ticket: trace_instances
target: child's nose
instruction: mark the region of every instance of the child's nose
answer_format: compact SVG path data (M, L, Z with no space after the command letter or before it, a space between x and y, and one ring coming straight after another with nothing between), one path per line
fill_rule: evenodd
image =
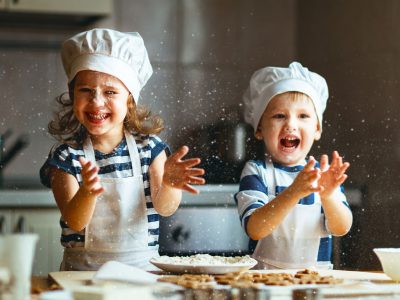
M286 119L288 120L287 121L285 125L285 131L290 132L295 131L297 128L297 123L295 118L290 117Z
M106 103L106 99L102 94L100 91L94 90L93 89L91 97L92 95L91 101L99 105L104 105Z

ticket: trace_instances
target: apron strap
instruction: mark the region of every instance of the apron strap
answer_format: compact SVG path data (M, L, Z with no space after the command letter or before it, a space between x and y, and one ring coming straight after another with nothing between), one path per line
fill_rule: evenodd
M124 131L124 135L126 139L129 154L131 159L133 175L138 176L142 175L142 171L140 159L138 149L134 138L133 135L126 131ZM86 158L93 163L96 164L94 148L93 147L90 137L87 137L83 145L83 148L85 155Z
M268 195L269 201L276 197L275 192L275 185L276 187L275 180L275 175L273 163L268 159L267 158L265 162L266 164L266 180L268 192Z
M132 164L133 176L138 176L142 175L142 171L140 158L139 153L136 142L132 134L126 131L124 131L125 136L128 148L131 161Z

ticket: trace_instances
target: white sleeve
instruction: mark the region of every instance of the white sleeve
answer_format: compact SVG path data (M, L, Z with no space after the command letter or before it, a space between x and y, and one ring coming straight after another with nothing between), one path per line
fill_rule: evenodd
M238 212L242 226L246 231L246 224L248 219L255 210L269 202L268 196L266 193L266 187L260 175L261 169L253 162L247 162L242 172L240 186L240 191L235 195L235 199L237 203L238 207Z

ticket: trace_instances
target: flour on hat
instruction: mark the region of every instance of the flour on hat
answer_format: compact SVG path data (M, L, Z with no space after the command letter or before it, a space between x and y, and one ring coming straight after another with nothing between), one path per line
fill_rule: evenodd
M147 51L142 38L137 32L132 32L126 33L108 29L94 29L80 33L63 42L61 53L64 69L68 78L68 82L72 81L78 72L85 70L91 70L106 73L120 79L133 96L137 104L141 90L152 74L153 70L149 60Z
M255 72L251 77L249 86L243 97L245 110L244 115L245 121L252 125L256 132L261 118L268 104L274 96L287 92L300 92L309 96L313 102L322 131L322 127L323 113L326 107L328 96L328 87L324 78L318 74L310 71L297 62L292 62L288 68L274 67L265 67Z

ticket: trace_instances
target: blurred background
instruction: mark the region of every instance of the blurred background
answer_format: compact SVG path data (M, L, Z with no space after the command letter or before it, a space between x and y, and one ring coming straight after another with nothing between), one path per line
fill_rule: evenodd
M313 147L312 154L316 156L338 150L351 164L346 187L363 192L352 204L355 220L351 233L336 242L336 258L342 268L363 270L379 268L378 260L372 252L373 247L400 247L400 241L400 195L400 134L399 128L400 68L400 2L396 0L124 0L79 1L0 0L0 152L4 162L2 172L4 187L41 188L38 173L54 141L47 133L47 125L55 108L55 97L67 90L59 53L62 41L79 32L96 27L106 27L124 31L138 31L144 39L155 72L142 92L142 102L164 118L166 129L161 135L170 145L173 150L185 143L191 147L190 155L202 157L208 183L238 183L241 166L259 150L248 127L242 123L242 95L254 71L267 65L284 66L295 60L326 78L331 93L325 114L322 139Z

